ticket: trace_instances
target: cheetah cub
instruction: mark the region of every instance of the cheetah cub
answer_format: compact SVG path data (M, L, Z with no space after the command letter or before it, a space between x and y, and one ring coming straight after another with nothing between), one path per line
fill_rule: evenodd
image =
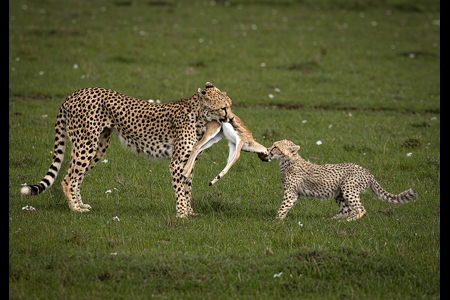
M281 178L284 188L284 199L278 212L276 218L283 219L298 199L299 196L313 197L324 200L334 198L340 212L331 219L341 219L346 218L347 222L361 218L366 212L360 201L359 195L365 192L370 185L372 191L379 200L394 204L404 204L412 200L416 200L419 196L411 189L396 195L386 192L379 184L369 170L354 163L331 164L319 165L312 164L304 160L297 152L301 147L288 140L283 140L274 143L269 149L269 160L273 159L279 161L281 172Z

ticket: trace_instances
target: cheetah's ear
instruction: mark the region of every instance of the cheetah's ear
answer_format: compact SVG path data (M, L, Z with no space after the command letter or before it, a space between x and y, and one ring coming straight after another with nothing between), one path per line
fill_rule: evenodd
M207 93L200 88L198 88L198 93L204 95Z
M215 87L212 83L208 82L205 84L205 88L214 88Z
M301 147L297 145L293 145L293 146L288 147L288 150L293 154L297 154L297 153L300 148Z

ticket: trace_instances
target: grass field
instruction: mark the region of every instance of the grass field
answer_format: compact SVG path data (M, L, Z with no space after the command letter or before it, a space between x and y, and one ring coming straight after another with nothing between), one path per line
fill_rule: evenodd
M9 299L212 299L436 299L440 296L440 1L411 0L233 1L68 1L9 1ZM301 146L300 155L316 164L352 162L368 167L386 190L396 194L412 187L420 195L417 201L400 207L377 201L369 191L361 197L367 213L355 223L325 220L338 212L335 202L301 198L281 223L274 218L284 196L277 162L263 163L255 155L244 153L227 175L210 188L207 183L225 167L228 148L225 140L204 152L194 169L193 208L200 216L177 220L168 161L148 160L123 148L115 136L105 156L107 162L98 164L85 178L81 191L84 203L92 205L91 213L71 213L60 184L67 169L71 146L67 147L63 167L53 186L41 196L29 197L20 195L21 184L37 184L46 173L52 158L55 117L64 98L77 89L94 86L112 89L137 98L170 102L192 95L209 80L233 99L233 111L243 120L257 141L268 147L276 140L289 139Z

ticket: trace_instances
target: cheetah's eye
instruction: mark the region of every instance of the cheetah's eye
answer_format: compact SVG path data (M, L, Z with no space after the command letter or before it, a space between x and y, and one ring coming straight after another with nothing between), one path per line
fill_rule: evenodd
M204 95L206 95L206 91L204 91L200 92Z

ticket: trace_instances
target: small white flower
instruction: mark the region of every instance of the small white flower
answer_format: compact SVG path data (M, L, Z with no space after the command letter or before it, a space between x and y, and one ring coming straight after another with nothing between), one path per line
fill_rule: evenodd
M298 223L302 228L303 225L300 220Z
M414 58L415 56L415 54L414 53L410 53L409 56L410 58Z
M39 74L41 76L45 73L42 71L40 71Z
M20 57L16 57L15 60L15 61L19 61L20 59Z
M260 64L261 67L266 67L266 63L262 62Z
M436 120L436 117L431 117L430 120Z
M114 216L113 219L113 221L120 221L120 219L116 216Z
M348 116L351 117L352 117L352 115L349 111Z
M275 90L274 88L275 92L278 92L279 94L280 90L279 88L275 88Z
M42 118L47 118L49 116L47 115L42 115Z
M316 142L317 145L321 145L322 143L320 140Z
M412 156L412 153L407 153L406 156L408 157Z
M302 123L307 123L308 121L307 120L303 120Z
M22 210L35 210L35 208L31 206L26 205L25 207L22 207Z
M201 38L197 41L200 43L202 43L204 40L205 39Z
M253 30L257 30L257 25L256 24L252 24L251 27Z
M106 163L109 161L106 159L105 159L101 162Z
M328 128L330 129L332 126L332 124L330 124Z
M26 184L28 183L24 183L20 185L25 186L28 185Z
M279 272L281 273L275 274L274 273L273 278L280 277L283 273L284 272Z
M154 100L150 99L147 101L150 103L154 103Z
M76 64L74 64L73 67L73 69L78 69L78 65Z
M119 191L117 188L114 188L114 190Z
M273 94L269 94L268 97L272 99L273 97L274 99L274 95Z
M112 252L114 253L110 253L110 255L117 255L117 252Z
M112 190L108 190L104 193L112 193Z
M158 99L157 98L156 103L160 104L162 102Z

